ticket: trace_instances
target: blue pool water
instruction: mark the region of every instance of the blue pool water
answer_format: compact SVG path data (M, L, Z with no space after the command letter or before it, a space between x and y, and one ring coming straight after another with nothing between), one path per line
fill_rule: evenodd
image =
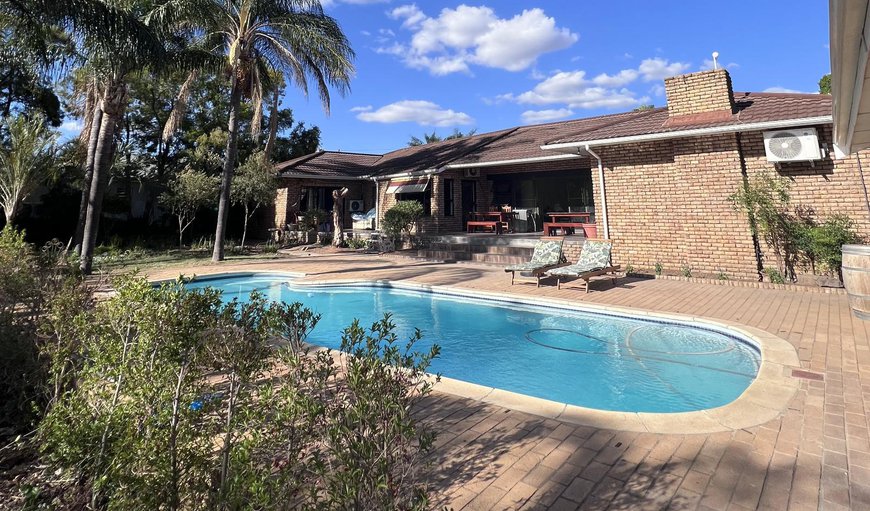
M748 341L704 327L603 314L513 304L491 300L478 300L433 293L367 286L337 286L310 288L295 286L286 275L256 274L198 279L187 285L191 288L210 286L223 290L225 300L246 298L254 289L276 301L299 302L323 315L320 322L308 338L311 343L336 349L340 346L340 332L358 317L365 328L390 311L401 339L409 337L416 326L425 334L419 348L425 351L433 342L441 345L441 356L432 363L429 371L461 380L569 404L606 410L644 412L684 412L721 406L737 398L755 378L761 358L757 347Z

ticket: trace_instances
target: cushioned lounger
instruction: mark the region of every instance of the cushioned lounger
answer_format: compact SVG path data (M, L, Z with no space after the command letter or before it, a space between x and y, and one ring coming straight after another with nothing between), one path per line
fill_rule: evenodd
M578 278L583 280L586 293L589 289L589 280L593 277L612 273L614 285L616 281L616 272L620 269L620 265L612 265L611 256L612 242L607 240L586 239L577 263L548 270L546 274L557 278L557 287L561 289L562 280L568 278Z
M514 284L516 272L528 273L535 278L538 286L540 285L540 280L547 270L552 269L558 266L562 263L562 240L542 240L536 243L532 257L530 261L509 266L505 268L505 272L511 272L511 284Z

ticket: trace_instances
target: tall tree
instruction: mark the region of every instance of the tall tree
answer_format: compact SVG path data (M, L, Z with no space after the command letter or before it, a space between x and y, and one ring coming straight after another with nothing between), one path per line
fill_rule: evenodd
M347 39L336 20L324 13L319 0L167 0L156 9L154 15L163 24L184 27L196 26L202 33L203 41L219 44L225 56L230 82L230 94L227 148L222 172L213 261L224 260L224 247L233 173L238 162L239 116L243 97L250 97L255 104L252 122L254 134L258 133L263 92L270 85L270 73L289 74L295 84L307 93L309 77L314 80L324 109L328 112L330 103L330 85L342 93L347 92L353 70L352 59L354 54Z
M56 168L56 133L48 128L43 117L37 115L29 118L22 115L14 118L5 118L3 123L8 137L4 147L0 148L0 206L4 210L6 225L10 225L17 213L22 201L26 198L50 177Z
M821 78L818 83L819 89L819 94L826 94L831 95L831 75L832 74L828 73Z

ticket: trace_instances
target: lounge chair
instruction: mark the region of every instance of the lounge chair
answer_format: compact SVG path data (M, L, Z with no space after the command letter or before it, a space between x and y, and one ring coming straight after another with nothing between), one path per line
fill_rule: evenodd
M557 278L557 288L561 289L562 279L573 278L583 279L585 290L588 294L590 278L613 273L613 283L616 284L616 272L622 268L618 265L612 265L611 258L612 242L608 240L594 239L586 239L577 263L548 270L546 274Z
M540 284L540 279L545 275L546 271L554 268L562 264L562 239L542 239L536 243L532 257L529 262L512 265L505 268L505 272L511 272L511 285L514 284L516 272L527 273L536 279L536 283L539 288Z

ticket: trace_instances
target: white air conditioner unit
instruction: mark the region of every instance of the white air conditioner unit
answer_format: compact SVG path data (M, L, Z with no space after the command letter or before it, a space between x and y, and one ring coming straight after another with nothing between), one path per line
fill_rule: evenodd
M464 170L464 177L469 178L476 178L480 176L480 169L476 168L469 168Z
M363 212L364 205L363 200L349 200L348 203L350 212L353 213L359 212Z
M797 128L763 132L765 150L768 162L810 161L822 159L817 133L814 128Z

